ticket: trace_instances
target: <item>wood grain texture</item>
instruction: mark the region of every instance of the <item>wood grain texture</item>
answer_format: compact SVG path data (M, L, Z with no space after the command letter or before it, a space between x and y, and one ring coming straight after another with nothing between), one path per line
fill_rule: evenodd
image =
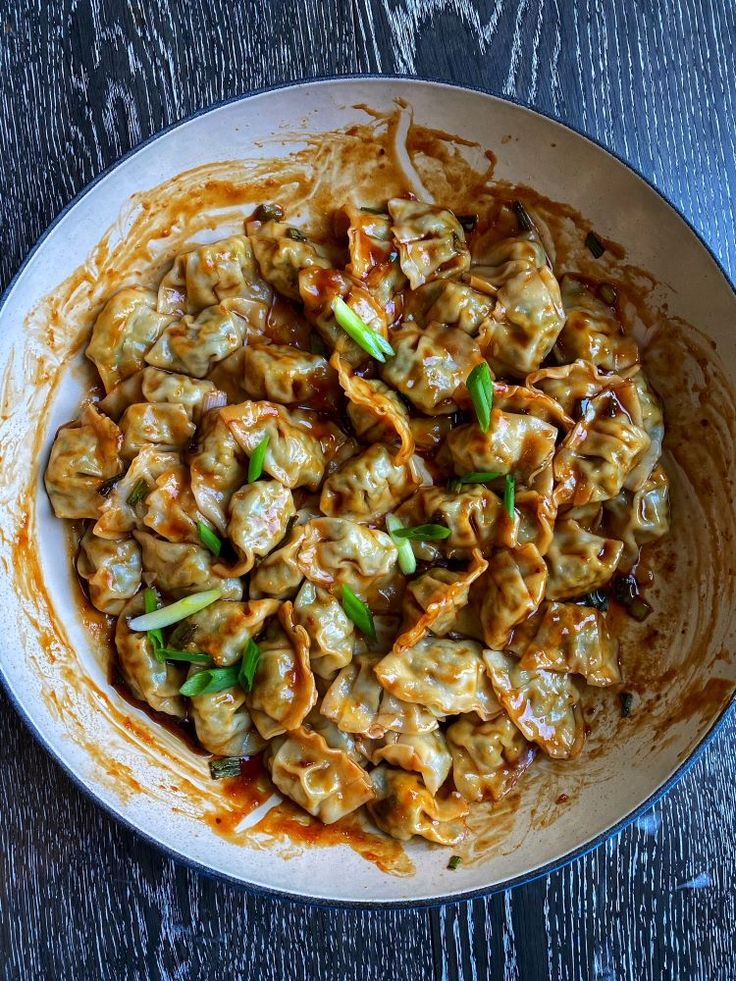
M5 286L38 236L73 195L121 154L162 127L217 99L278 82L324 74L369 71L414 73L473 85L526 102L588 132L620 153L660 187L695 224L733 277L736 272L735 216L730 188L736 185L736 114L734 110L736 7L731 0L480 0L260 0L0 0L0 288ZM357 912L321 911L259 898L188 871L151 849L92 805L34 742L0 695L0 972L4 978L167 978L251 977L272 981L321 978L350 981L449 979L729 979L736 976L736 844L736 724L734 720L675 790L622 835L560 872L507 894L430 911Z

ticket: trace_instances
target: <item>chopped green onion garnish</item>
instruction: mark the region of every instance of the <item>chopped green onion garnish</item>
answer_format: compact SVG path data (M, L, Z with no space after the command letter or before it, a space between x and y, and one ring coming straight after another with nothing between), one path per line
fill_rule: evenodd
M587 235L585 241L586 246L596 259L601 257L605 251L605 247L602 242L594 232L590 231Z
M281 221L284 216L284 211L282 207L274 203L265 203L259 205L254 212L253 219L260 221Z
M466 233L472 233L476 228L478 221L478 214L458 214L456 217Z
M448 482L448 489L450 492L457 493L462 490L462 481L458 478L454 478Z
M134 618L129 621L129 629L137 631L145 631L158 630L178 622L210 605L220 598L223 590L217 588L188 596L165 607L148 611L143 615Z
M427 541L442 540L451 536L451 529L443 525L435 524L426 524L408 528L398 528L392 534L398 538L413 541Z
M399 519L393 514L389 514L386 518L386 528L398 551L398 561L401 571L406 575L410 575L416 571L416 560L411 543L407 538L396 537L395 532L403 528L403 526Z
M467 379L466 386L471 397L480 428L484 432L488 432L490 426L494 389L490 369L488 363L483 361L472 370Z
M209 765L210 773L213 780L231 777L240 776L241 772L241 759L238 757L222 757L209 760Z
M286 232L286 237L294 241L306 241L306 236L298 229L294 227L289 227Z
M250 458L248 468L248 482L252 483L258 480L262 476L265 458L271 437L267 434L257 445Z
M344 611L349 618L365 635L374 640L376 639L376 631L372 613L370 609L347 585L343 585L342 590L342 606Z
M621 715L624 719L629 716L633 705L634 697L631 692L622 692L620 696L621 700Z
M149 587L144 590L144 609L146 614L152 613L158 609L158 598L155 590ZM158 660L162 660L157 654L165 644L162 629L149 629L148 634L151 641L154 653Z
M504 502L504 507L510 518L513 519L515 511L515 487L516 483L515 479L511 474L507 474L505 479Z
M149 485L145 479L141 478L136 483L127 498L126 501L129 506L133 507L139 503L149 492Z
M362 212L369 213L375 215L386 216L387 212L385 208L377 207L361 206L360 209Z
M332 304L332 311L339 326L366 352L381 363L385 363L386 355L392 356L396 353L387 340L379 333L367 325L348 305L341 297L336 297Z
M474 484L485 483L498 478L503 475L498 472L471 472L461 477L459 482L462 484Z
M576 600L574 602L580 605L593 607L603 612L608 610L609 601L608 594L602 589L592 591Z
M520 229L525 232L533 231L535 227L532 220L524 206L518 199L512 202L512 207L519 223Z
M170 660L205 665L209 665L213 662L210 655L202 652L189 652L166 647L162 647L157 652L160 660Z
M181 694L191 697L206 694L216 693L238 685L238 669L234 666L229 667L206 669L190 677L179 690Z
M222 542L216 534L206 525L201 520L197 522L197 529L200 540L205 547L217 557L219 557L222 546Z
M447 868L450 870L456 870L462 862L461 856L453 855L448 862Z
M637 578L632 574L619 577L614 581L614 594L616 599L626 607L630 615L639 622L644 622L653 611L652 607L640 594L640 588Z
M115 485L124 477L125 473L121 472L106 480L98 486L98 492L101 496L106 497L110 494Z
M610 306L615 306L617 298L617 293L614 287L606 282L600 285L598 292L603 302Z
M238 679L242 688L247 691L251 691L254 679L261 656L261 649L252 638L248 640L240 665L238 673Z

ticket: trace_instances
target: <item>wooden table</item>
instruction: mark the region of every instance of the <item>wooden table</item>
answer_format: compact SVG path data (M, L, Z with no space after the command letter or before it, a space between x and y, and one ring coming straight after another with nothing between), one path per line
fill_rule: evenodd
M736 186L734 89L736 6L729 0L293 0L0 0L0 288L5 286L36 239L61 208L101 170L156 130L215 100L285 80L348 72L402 72L466 83L527 102L593 135L633 163L682 209L707 240L732 276L736 273L734 206L729 185ZM736 806L736 719L732 721L688 775L656 808L608 844L547 878L494 898L432 910L377 912L325 911L258 898L180 867L122 828L81 794L25 730L4 696L0 698L0 973L7 978L141 978L376 979L528 979L733 978L736 974Z

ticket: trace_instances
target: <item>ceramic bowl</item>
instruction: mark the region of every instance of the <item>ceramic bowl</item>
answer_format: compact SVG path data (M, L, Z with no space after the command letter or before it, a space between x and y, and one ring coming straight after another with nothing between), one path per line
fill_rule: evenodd
M0 311L0 362L3 372L3 471L0 483L0 555L6 572L0 581L0 669L11 700L36 736L87 794L149 841L189 864L259 890L325 903L382 905L437 902L499 889L544 873L617 831L677 780L722 723L736 683L734 627L734 385L736 381L736 296L715 259L686 221L654 188L609 152L569 128L527 109L479 92L417 80L360 77L314 82L252 94L205 111L149 139L99 178L66 208L32 251L2 300ZM668 571L656 593L655 615L645 627L632 626L623 641L628 683L636 693L633 715L621 720L616 694L593 723L589 749L574 764L533 767L513 806L491 815L484 848L453 872L447 868L448 851L415 841L405 848L415 874L390 876L343 844L300 848L274 839L243 845L203 818L219 789L208 783L205 764L110 687L101 651L80 621L62 525L51 514L40 480L54 430L76 413L84 377L80 341L68 324L70 308L99 273L87 258L110 228L111 242L120 242L134 217L131 196L209 162L287 154L299 139L366 120L361 104L388 111L399 97L412 107L416 121L491 148L497 156L495 178L524 184L583 213L598 233L627 248L618 265L646 291L655 320L666 334L666 344L653 347L651 372L664 397L673 440L665 460L673 487L673 533L662 557ZM51 306L44 298L86 262L86 273Z

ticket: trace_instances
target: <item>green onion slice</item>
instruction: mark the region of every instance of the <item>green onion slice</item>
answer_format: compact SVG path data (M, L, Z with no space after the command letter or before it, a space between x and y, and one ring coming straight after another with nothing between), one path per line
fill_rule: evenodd
M453 855L448 862L447 868L450 870L456 870L462 862L461 856Z
M510 518L513 519L515 512L515 494L516 480L511 474L507 474L505 479L504 502L504 507Z
M294 241L302 242L307 240L305 235L298 229L294 227L289 227L286 231L286 237Z
M451 534L451 529L443 525L435 524L426 524L408 528L398 528L391 534L397 538L412 541L429 541L442 540L448 538Z
M98 492L101 496L106 497L111 493L115 485L125 476L125 472L123 471L102 482L98 488Z
M251 691L259 662L261 658L261 649L252 638L248 640L240 665L238 673L238 679L241 686L244 690Z
M601 257L605 251L605 247L599 237L591 230L587 235L585 241L585 245L596 259Z
M180 693L189 697L194 697L199 695L216 693L238 685L238 668L232 665L231 667L206 669L190 677L179 689Z
M459 481L462 484L477 484L489 482L502 476L502 474L498 472L471 472L461 477Z
M222 757L209 760L209 768L212 779L219 779L238 776L241 774L241 759L238 757Z
M222 546L222 542L218 536L205 524L201 520L197 520L197 527L198 533L201 543L213 554L219 558Z
M633 693L629 692L620 692L621 706L621 716L624 718L628 717L631 713L634 699Z
M210 605L220 598L223 590L217 588L188 596L165 607L148 611L143 615L134 618L129 621L129 629L137 631L146 631L159 630L178 622Z
M394 533L404 527L398 518L394 514L389 514L386 518L386 528L398 551L398 561L401 571L406 575L410 575L416 571L416 560L410 540L406 538L397 537Z
M271 437L267 434L257 445L250 458L248 468L248 482L252 483L258 480L262 476L265 458Z
M253 216L254 219L260 221L281 221L284 216L284 211L282 207L275 203L261 203L256 209Z
M137 481L128 497L127 496L126 502L129 506L134 507L149 493L150 488L146 480L142 478Z
M376 640L376 631L372 613L370 609L347 585L343 585L342 590L342 606L344 611L349 618L362 632L372 640Z
M617 299L617 292L613 286L607 283L600 284L599 291L599 295L603 302L610 306L615 306Z
M163 647L157 652L161 660L169 660L203 665L208 666L212 664L212 659L210 655L202 652L189 652L167 647Z
M336 297L332 304L332 311L339 326L366 352L381 363L385 363L386 356L394 356L395 352L388 341L379 333L367 325L348 305L341 297Z
M158 661L164 660L159 655L160 650L163 648L165 643L162 630L159 628L149 630L148 635L152 644L154 655ZM155 611L159 608L158 598L155 590L149 587L144 590L144 608L146 615Z
M471 397L480 428L484 432L488 432L490 426L493 403L493 381L488 363L484 361L475 367L468 376L466 386Z

